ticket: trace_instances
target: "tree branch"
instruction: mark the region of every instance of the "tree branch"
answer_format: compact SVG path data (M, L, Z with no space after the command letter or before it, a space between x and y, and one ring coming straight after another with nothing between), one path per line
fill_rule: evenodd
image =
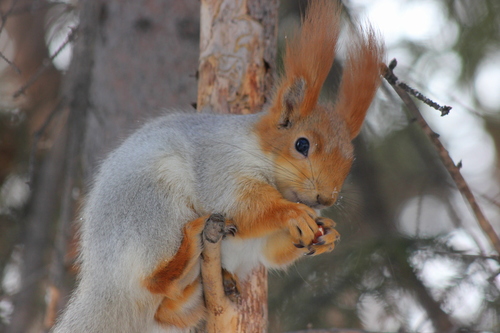
M77 35L77 28L72 28L66 39L50 58L43 61L43 65L34 73L26 83L15 92L14 91L13 97L16 98L25 92L32 84L36 82L39 78L52 63L52 62L66 46L68 44L76 39Z
M224 234L225 222L223 217L213 213L206 222L205 228L203 232L203 259L201 263L201 271L205 301L208 314L206 329L206 333L221 333L235 331L233 326L236 320L237 314L236 310L224 293L223 283L221 271L221 259L220 242Z
M16 4L17 0L13 0L10 7L6 12L7 13L2 13L0 10L0 21L1 19L0 28L0 34L1 34L5 26L7 19L12 13ZM7 64L13 68L16 73L20 74L21 72L19 68L11 61L7 58L0 51L0 58L1 58L8 63Z
M0 58L2 58L8 65L12 67L17 74L21 74L21 70L11 61L0 52Z
M425 96L421 93L415 89L409 86L405 83L401 81L393 74L393 70L397 64L397 60L393 59L390 63L388 67L391 72L386 72L385 79L393 86L397 86L412 95L426 104L441 112L441 116L448 115L452 107L444 105L442 106Z
M446 169L447 169L462 195L471 208L479 225L488 238L491 244L497 253L500 253L500 239L490 223L483 213L466 181L461 174L459 166L455 165L448 152L439 140L439 135L432 130L423 117L415 103L408 94L406 90L401 87L401 83L392 71L396 66L397 62L393 60L388 67L384 63L384 77L391 85L415 118L418 123L422 128L424 132L429 138L436 149ZM449 112L450 107L447 107Z

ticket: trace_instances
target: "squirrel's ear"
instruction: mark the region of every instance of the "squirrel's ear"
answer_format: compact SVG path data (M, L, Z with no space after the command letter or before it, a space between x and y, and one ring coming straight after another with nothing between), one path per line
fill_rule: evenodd
M339 97L335 107L345 120L350 132L352 139L358 135L361 129L367 111L380 84L381 78L381 64L384 60L385 50L384 45L382 41L370 26L365 30L361 29L359 34L353 37L350 42L347 60L344 69L342 79L339 90Z
M306 84L305 80L302 78L298 78L288 87L287 87L282 95L281 102L281 111L278 123L278 126L282 128L286 128L290 126L292 122L292 119L299 115L299 109L304 99Z
M300 32L287 40L285 55L283 61L285 72L270 109L273 117L281 128L288 127L293 124L293 120L309 116L315 109L321 88L328 74L334 60L336 45L340 29L340 17L341 7L337 0L315 0L308 2L305 16L302 20L302 26Z

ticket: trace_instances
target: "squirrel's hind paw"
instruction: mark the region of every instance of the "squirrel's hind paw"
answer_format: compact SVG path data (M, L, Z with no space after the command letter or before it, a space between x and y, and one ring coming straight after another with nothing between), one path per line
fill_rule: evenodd
M233 274L224 269L223 270L223 285L225 294L231 301L236 303L240 300L241 296L240 292L241 288L240 287L239 280L236 275Z

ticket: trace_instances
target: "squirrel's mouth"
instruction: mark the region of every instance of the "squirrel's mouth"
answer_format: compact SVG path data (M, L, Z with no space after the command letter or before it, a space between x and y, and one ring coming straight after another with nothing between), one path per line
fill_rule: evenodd
M292 192L292 196L293 196L292 200L289 201L300 203L302 203L297 194L298 193Z
M288 201L304 204L314 209L323 209L327 207L325 206L320 204L318 201L314 200L306 200L300 197L300 195L296 192L290 189L289 194L290 195L284 196Z
M297 193L298 192L292 191L294 190L290 190L283 194L284 198L292 202L304 204L308 204L302 200L301 199Z

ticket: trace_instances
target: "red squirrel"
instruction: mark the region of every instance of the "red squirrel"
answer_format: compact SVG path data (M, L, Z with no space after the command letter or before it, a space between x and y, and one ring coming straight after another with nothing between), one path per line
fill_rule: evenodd
M332 220L318 215L320 209L333 205L351 166L354 156L351 142L359 133L367 110L380 83L380 70L384 55L384 46L371 28L361 29L347 42L348 50L337 100L333 103L322 104L318 102L320 91L334 60L340 28L340 7L335 1L316 0L310 1L299 33L287 43L284 61L284 74L277 84L272 100L260 113L249 115L225 115L185 113L171 114L152 120L123 142L101 165L83 209L81 227L81 267L78 286L53 332L186 332L204 320L205 314L200 273L201 233L208 218L215 213L221 214L238 229L234 236L222 240L222 265L225 270L241 279L259 264L276 269L284 268L306 255L316 255L333 250L339 235Z

